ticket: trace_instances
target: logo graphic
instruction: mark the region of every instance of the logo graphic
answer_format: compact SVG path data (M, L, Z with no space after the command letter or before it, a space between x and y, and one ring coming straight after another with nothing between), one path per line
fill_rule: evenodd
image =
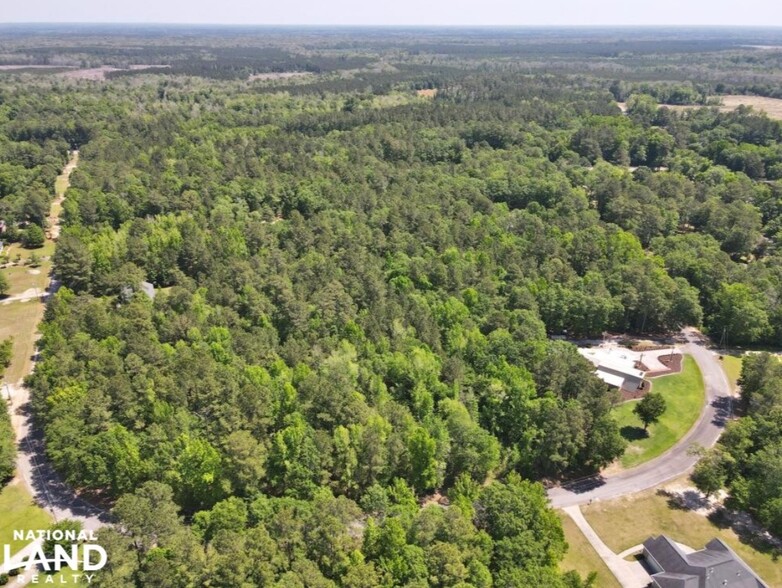
M3 563L0 567L0 574L15 576L17 583L44 584L66 583L66 579L73 584L90 584L94 577L94 572L103 568L107 562L107 554L104 548L98 544L93 531L55 530L31 530L25 531L13 530L13 540L27 542L27 545L14 555L11 551L11 546L7 544L3 546Z

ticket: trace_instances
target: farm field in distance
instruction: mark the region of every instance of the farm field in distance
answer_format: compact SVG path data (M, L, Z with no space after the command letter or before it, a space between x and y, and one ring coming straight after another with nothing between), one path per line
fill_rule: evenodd
M754 110L765 113L771 118L778 120L782 120L782 99L761 96L745 95L725 95L719 97L720 103L715 106L722 112L731 112L742 106L752 107ZM667 105L671 110L683 111L695 109L704 107L701 105Z
M759 96L738 95L727 95L721 97L721 102L720 109L724 111L734 110L741 105L753 107L756 110L765 112L772 118L782 120L782 99Z

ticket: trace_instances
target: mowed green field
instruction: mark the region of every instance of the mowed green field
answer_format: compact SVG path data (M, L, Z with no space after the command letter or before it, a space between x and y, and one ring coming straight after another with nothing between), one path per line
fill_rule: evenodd
M22 531L47 529L51 525L52 520L48 513L34 504L32 498L20 483L11 483L0 491L0 535L0 545L9 544L13 554L29 542L23 540L19 541L12 540L14 530Z
M737 382L741 372L742 360L743 356L727 355L723 355L721 362L724 370L733 390L735 390L737 386Z
M726 542L770 586L782 587L782 561L767 547L755 548L729 528L722 528L713 523L705 516L670 505L667 496L659 494L655 489L609 501L596 502L581 508L584 516L608 547L617 553L641 543L653 535L665 534L674 540L696 549L702 549L707 542L716 537Z
M621 460L621 465L626 468L630 468L657 457L675 445L690 429L698 419L705 401L705 390L700 370L692 357L685 355L682 372L653 379L653 391L662 394L666 401L667 408L658 423L650 425L648 431L644 432L640 419L632 411L638 400L628 401L616 407L614 413L623 435L629 442L627 449Z
M561 571L575 570L585 579L593 571L597 573L597 579L596 586L603 588L621 588L621 586L600 557L571 518L563 512L559 510L560 517L568 546L568 550L563 560L560 564Z
M44 314L44 307L37 299L24 302L13 302L4 304L0 301L0 341L13 336L13 353L10 366L5 371L4 381L14 384L30 372L32 361L32 356L35 351L35 336L38 324Z

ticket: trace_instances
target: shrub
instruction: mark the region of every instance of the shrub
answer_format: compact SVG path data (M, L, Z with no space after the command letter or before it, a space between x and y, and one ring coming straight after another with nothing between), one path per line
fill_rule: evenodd
M24 232L22 236L22 243L24 247L29 249L34 248L39 248L43 246L45 241L45 235L43 229L37 225L31 224Z

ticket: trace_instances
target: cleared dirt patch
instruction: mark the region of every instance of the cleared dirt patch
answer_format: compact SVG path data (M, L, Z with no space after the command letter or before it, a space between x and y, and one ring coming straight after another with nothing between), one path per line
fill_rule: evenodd
M782 99L748 95L726 95L720 97L721 101L718 107L721 112L730 112L742 105L754 107L755 110L767 113L770 118L782 120ZM707 107L703 105L675 105L661 104L660 106L676 111L681 111ZM623 102L616 102L617 105L623 113L627 113L627 105Z
M721 97L721 103L717 107L722 112L732 112L741 105L753 107L757 111L764 111L771 119L782 120L782 99L764 97L747 95L726 95ZM708 107L703 105L659 105L675 111L682 111Z
M763 97L759 96L737 95L728 95L722 97L722 104L719 109L722 111L730 111L734 110L741 105L751 106L757 110L765 111L771 118L782 119L782 99Z
M434 98L436 95L438 91L437 89L421 89L416 91L416 95L427 98Z
M139 64L131 65L127 68L119 68L111 66L104 66L93 68L78 69L65 72L59 75L71 79L81 79L97 81L101 81L106 79L106 74L117 71L133 70L137 71L154 68L169 68L169 65Z
M31 70L38 69L46 70L57 69L67 69L75 66L61 65L41 65L19 64L12 64L10 65L0 65L0 71L27 70L27 69Z
M269 72L267 73L260 73L251 75L248 79L250 81L263 81L285 79L314 75L310 72Z

